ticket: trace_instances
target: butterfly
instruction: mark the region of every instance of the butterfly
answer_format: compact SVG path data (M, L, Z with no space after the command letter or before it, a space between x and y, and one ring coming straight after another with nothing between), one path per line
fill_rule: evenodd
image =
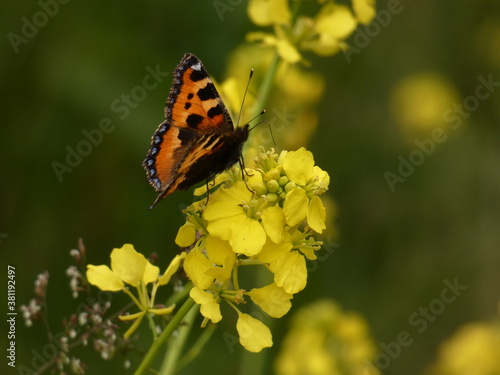
M185 190L200 182L209 180L238 162L242 163L242 148L249 135L249 124L235 128L231 117L205 68L199 58L187 52L173 72L173 82L164 109L165 118L152 137L150 149L143 163L149 183L160 193L149 209L170 194L179 190Z

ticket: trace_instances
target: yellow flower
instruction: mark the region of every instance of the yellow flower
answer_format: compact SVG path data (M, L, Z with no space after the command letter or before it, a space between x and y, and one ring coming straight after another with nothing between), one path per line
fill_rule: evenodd
M233 168L216 177L216 183L221 185L211 193L208 204L196 202L184 211L187 217L186 222L179 230L176 239L178 245L190 248L184 260L184 270L195 286L189 294L201 307L201 312L204 317L203 326L210 320L215 323L222 319L220 305L223 301L229 304L239 315L237 328L240 335L240 342L248 351L258 351L273 344L269 329L262 323L241 312L237 306L249 298L271 317L280 318L290 310L293 294L303 290L307 282L306 259L316 260L315 253L322 243L312 238L313 230L320 232L324 227L325 215L320 195L328 189L329 175L315 165L312 154L304 149L293 152L283 152L279 155L272 150L267 152L262 151L255 159L256 169L248 169L243 182L239 169ZM266 266L274 275L274 283L247 291L239 288L238 269L245 266ZM304 230L298 228L305 220L308 225Z
M400 80L394 87L391 94L390 103L391 114L397 123L406 134L412 145L416 137L426 136L427 137L431 136L433 130L440 127L446 131L453 122L445 121L443 114L459 102L461 102L460 96L456 87L444 77L438 74L431 72L419 72L406 77Z
M88 265L87 276L89 283L98 287L102 290L118 291L124 287L124 282L137 287L141 282L145 284L153 282L158 278L159 272L159 268L153 265L141 254L135 251L131 244L126 244L121 248L114 248L111 254L111 270L108 266L102 265L100 266Z
M278 163L282 163L284 171L290 181L288 190L283 208L287 224L294 227L307 218L307 223L312 229L318 233L322 233L325 228L326 211L321 200L317 195L321 194L328 189L329 181L329 175L314 164L313 154L301 147L299 150L286 153L279 158Z
M197 287L193 287L190 292L190 295L196 303L201 305L201 312L204 317L210 319L214 323L219 322L222 318L219 304L217 300L214 295L201 289Z
M357 23L350 9L345 6L332 3L326 3L317 15L314 24L314 38L310 38L300 45L305 49L309 49L319 55L326 56L335 54L341 49L347 48L347 44L343 41L355 30Z
M159 276L159 268L153 265L141 254L137 252L131 244L126 244L119 248L112 249L111 258L111 268L105 265L101 265L97 266L89 264L87 268L86 276L89 283L96 286L102 290L115 291L123 290L133 301L140 310L138 313L119 316L122 321L136 320L123 336L126 338L130 337L140 324L147 313L158 315L163 315L171 313L174 310L175 304L168 307L154 307L154 300L158 286L167 284L172 276L179 268L181 261L185 257L185 253L176 256L172 261L163 275ZM137 298L125 287L125 282L135 288L137 292ZM150 294L146 288L147 285L153 283L153 287Z
M371 363L374 359L376 354L375 345L369 335L367 324L362 317L354 313L344 313L334 302L323 299L303 308L296 312L291 321L292 324L282 343L280 352L275 363L276 375L322 374L364 374L375 375L379 373Z
M481 375L500 374L500 331L500 326L499 322L474 322L462 326L451 338L440 346L438 361L425 373L429 375L455 375L470 374Z
M252 194L243 182L237 182L229 188L222 188L217 191L217 201L207 207L204 213L204 218L208 221L207 228L210 234L223 240L228 241L235 253L243 254L249 256L257 254L262 248L266 240L266 236L277 242L281 241L284 222L284 217L282 211L276 206L267 207L267 202L263 199L252 199Z

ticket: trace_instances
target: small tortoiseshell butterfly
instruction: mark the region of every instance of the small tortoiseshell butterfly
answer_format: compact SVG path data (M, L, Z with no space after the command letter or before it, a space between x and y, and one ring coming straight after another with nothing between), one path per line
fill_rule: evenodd
M166 120L160 124L153 136L150 149L143 163L150 184L160 193L150 208L151 209L162 199L177 190L185 190L202 181L207 181L230 167L241 159L242 147L249 135L249 124L234 129L233 122L221 98L201 61L194 54L186 53L173 73L173 81L164 110Z

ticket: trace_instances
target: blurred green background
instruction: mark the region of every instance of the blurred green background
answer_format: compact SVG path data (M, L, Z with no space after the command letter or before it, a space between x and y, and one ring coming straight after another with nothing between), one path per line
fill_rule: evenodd
M493 0L471 1L401 1L402 12L393 15L358 53L350 54L350 62L342 53L326 58L310 55L314 70L325 75L326 93L319 106L320 124L308 147L314 152L316 163L331 174L330 194L337 204L335 251L310 275L307 289L293 298L294 308L324 297L334 298L345 308L365 315L377 344L394 342L401 331L409 331L414 341L382 372L386 374L418 374L435 359L439 344L465 322L492 319L497 313L500 282L500 149L499 145L500 95L495 86L487 99L467 102L472 107L459 129L446 129L447 137L411 174L391 190L384 174L388 171L397 174L401 154L407 161L411 152L418 149L414 141L429 138L427 119L412 124L412 109L418 116L439 99L434 83L444 90L452 106L475 94L480 76L500 82L500 2ZM163 107L172 80L168 75L123 117L112 108L113 102L142 83L148 67L170 73L185 52L197 53L215 79L222 80L228 56L244 39L246 32L258 29L249 22L244 1L219 18L212 1L172 2L163 1L73 2L60 6L56 14L31 38L13 48L7 33L21 34L24 16L31 20L41 5L34 1L2 4L1 86L3 123L0 144L2 171L0 224L2 265L16 266L18 306L32 298L33 281L38 273L49 269L49 322L59 332L61 319L72 311L68 280L64 273L71 261L69 250L76 247L79 236L85 240L90 264L108 263L110 250L129 242L146 255L157 251L162 269L177 251L172 240L183 221L180 209L191 202L191 191L175 193L151 212L147 211L156 194L148 184L141 163L149 147L151 135L163 118ZM222 333L234 330L233 320L218 329L206 352L182 373L236 374L242 351L228 352ZM85 137L81 131L94 129L108 117L115 128L60 180L53 169L53 162L65 163L68 146L74 149ZM408 317L441 296L446 278L468 287L419 333ZM17 329L18 364L30 365L32 350L45 344L42 327L25 328L19 315ZM89 351L80 356L90 364L90 374L121 372L122 359L108 364ZM275 324L274 347L267 352L269 361L275 355L287 323L283 318ZM377 1L377 10L387 9L387 2ZM417 77L416 90L407 77ZM431 82L419 91L417 82ZM0 342L7 340L2 332Z

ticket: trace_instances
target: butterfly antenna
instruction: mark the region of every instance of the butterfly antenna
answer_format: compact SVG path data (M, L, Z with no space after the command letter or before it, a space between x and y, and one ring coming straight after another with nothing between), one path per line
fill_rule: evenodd
M254 72L254 69L251 69L250 72L249 77L244 93L240 109L238 116L237 121L236 127L238 127L243 109L244 104L249 87L249 85L253 76Z
M276 144L273 133L270 123L264 120L263 120L253 126L249 129L249 133L251 131L259 125L263 124L264 123L268 125L273 143L274 147L277 147ZM267 111L263 110L260 114L255 117L254 118L254 119L259 116L265 113ZM253 122L253 119L252 120Z

